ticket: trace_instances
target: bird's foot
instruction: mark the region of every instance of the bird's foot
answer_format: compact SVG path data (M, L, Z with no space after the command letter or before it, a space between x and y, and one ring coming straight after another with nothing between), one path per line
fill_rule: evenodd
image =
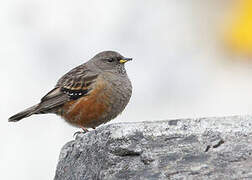
M90 132L88 130L88 129L82 126L80 126L84 133Z
M82 126L79 127L84 131L78 131L74 133L73 137L75 137L79 135L80 134L84 134L88 132L89 132L88 129Z

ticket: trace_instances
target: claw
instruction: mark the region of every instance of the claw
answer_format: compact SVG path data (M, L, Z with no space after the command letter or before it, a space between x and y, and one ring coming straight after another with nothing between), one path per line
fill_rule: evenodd
M73 138L74 138L80 134L85 133L81 131L78 131L73 134Z
M84 134L88 132L89 132L88 129L82 126L79 127L84 131L79 131L75 132L73 136L74 138L80 134Z

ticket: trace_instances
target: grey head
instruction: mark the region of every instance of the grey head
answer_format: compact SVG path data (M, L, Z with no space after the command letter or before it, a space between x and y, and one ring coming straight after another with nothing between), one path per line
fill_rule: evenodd
M113 51L104 51L95 55L90 61L91 62L95 64L101 71L110 71L114 73L123 74L121 75L126 74L126 71L124 66L126 62L130 61L133 59L131 58L127 58L123 56L117 52Z

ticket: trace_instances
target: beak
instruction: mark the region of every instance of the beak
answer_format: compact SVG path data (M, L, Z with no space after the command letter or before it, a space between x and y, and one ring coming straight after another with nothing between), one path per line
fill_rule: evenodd
M124 58L118 61L122 64L123 64L127 62L132 60L132 58Z

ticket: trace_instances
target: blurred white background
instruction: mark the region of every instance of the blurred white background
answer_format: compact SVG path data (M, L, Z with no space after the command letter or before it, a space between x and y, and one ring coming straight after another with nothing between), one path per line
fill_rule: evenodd
M155 1L147 0L134 1L112 0L105 1L91 0L78 0L74 1L64 0L9 0L0 2L0 76L1 80L0 107L1 118L0 127L0 140L1 144L0 153L0 165L1 179L16 180L35 180L53 179L60 149L65 143L73 139L73 133L79 130L68 125L61 118L54 115L43 115L30 117L18 123L7 123L8 117L34 104L39 102L40 98L53 88L58 79L65 73L76 66L83 63L100 51L107 50L115 50L128 57L133 57L134 61L125 65L134 87L132 99L123 114L111 122L124 122L151 121L168 119L211 116L222 116L240 114L249 114L252 110L252 71L251 56L239 55L239 53L232 54L224 45L221 34L225 18L234 5L232 0L179 0L159 0Z

